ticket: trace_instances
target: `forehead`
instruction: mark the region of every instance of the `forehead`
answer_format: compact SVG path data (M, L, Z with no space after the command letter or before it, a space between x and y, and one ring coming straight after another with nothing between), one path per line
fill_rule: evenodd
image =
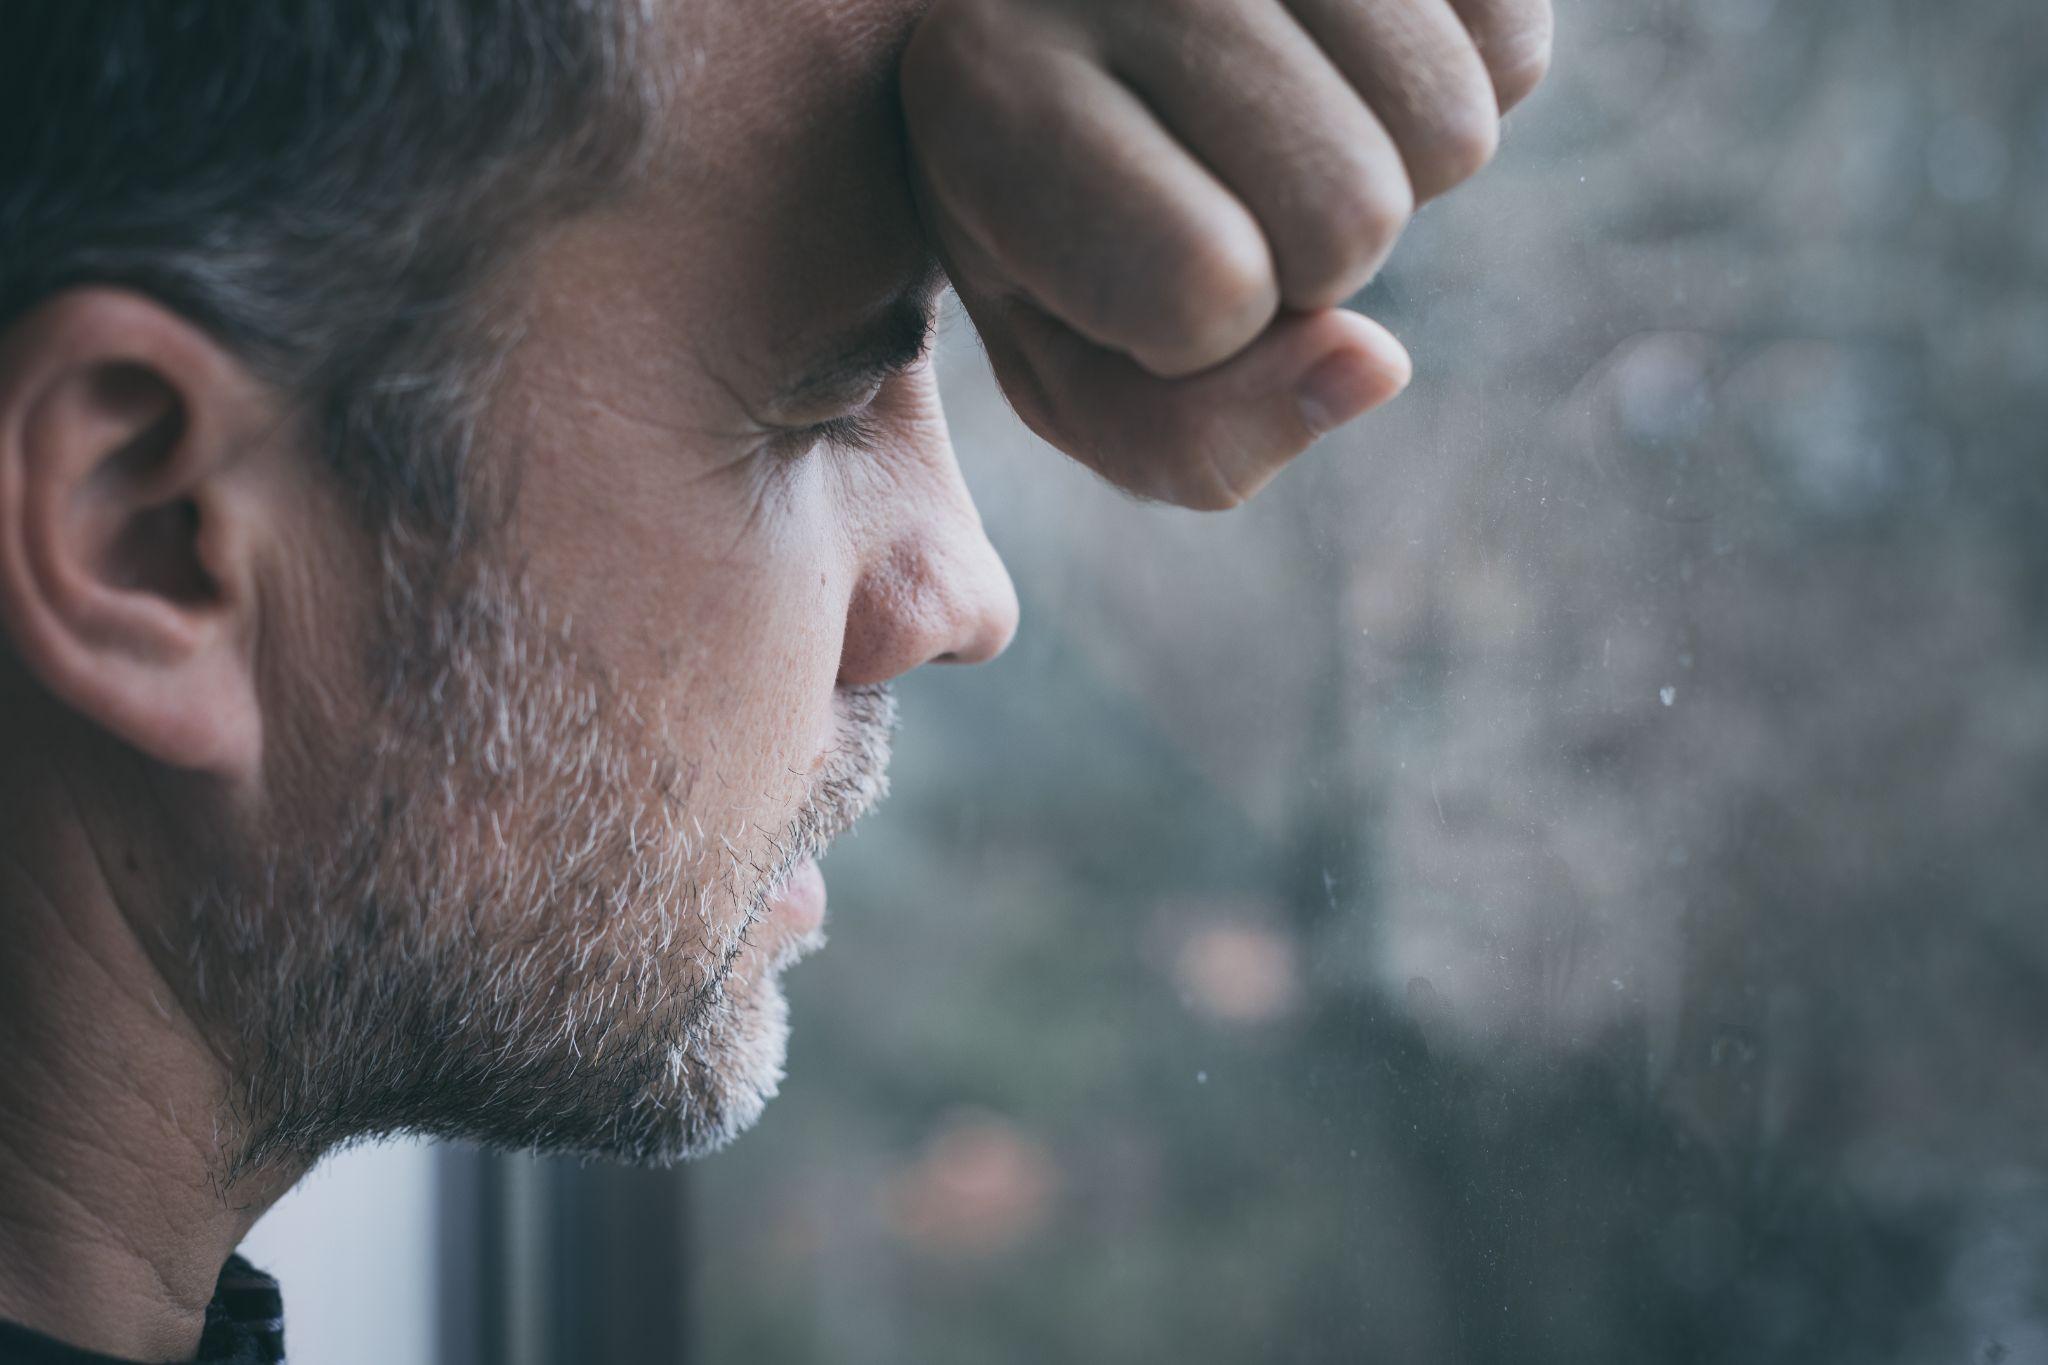
M762 77L805 70L822 78L834 71L873 71L899 54L930 0L743 0L654 0L656 39L666 46L668 59L698 87L716 96L720 86L738 86Z
M670 0L663 13L665 75L671 92L650 173L622 210L644 250L639 283L694 320L695 341L749 363L768 364L812 334L832 331L873 313L925 273L931 263L910 192L895 89L896 62L922 4L911 0Z

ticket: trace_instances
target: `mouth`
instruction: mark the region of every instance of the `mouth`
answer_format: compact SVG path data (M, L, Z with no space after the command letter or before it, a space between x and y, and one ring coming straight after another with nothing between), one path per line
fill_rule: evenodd
M889 787L886 772L896 717L896 701L886 685L845 690L837 697L841 727L836 741L821 756L813 789L782 845L804 855L758 902L760 915L781 933L807 938L820 932L826 916L826 885L816 859L835 839L846 832L884 798Z
M806 858L796 866L785 880L770 891L765 900L763 917L793 933L808 935L822 930L826 914L827 888L816 859Z

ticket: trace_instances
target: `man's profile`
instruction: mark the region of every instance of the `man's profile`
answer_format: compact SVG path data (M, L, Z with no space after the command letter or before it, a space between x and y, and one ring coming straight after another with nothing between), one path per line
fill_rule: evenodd
M1131 492L1206 509L1241 503L1319 435L1394 395L1409 364L1391 335L1338 305L1372 278L1414 205L1472 174L1493 152L1500 114L1541 77L1549 30L1542 0L1156 0L816 0L764 10L753 0L24 0L0 28L0 711L7 729L0 834L0 1321L0 1360L276 1359L272 1291L230 1255L260 1213L334 1146L397 1131L658 1164L709 1152L751 1124L780 1081L787 1024L779 973L821 939L825 893L816 858L884 794L895 678L924 664L992 659L1017 630L1017 600L958 475L928 359L938 293L956 286L1019 413L1053 443Z

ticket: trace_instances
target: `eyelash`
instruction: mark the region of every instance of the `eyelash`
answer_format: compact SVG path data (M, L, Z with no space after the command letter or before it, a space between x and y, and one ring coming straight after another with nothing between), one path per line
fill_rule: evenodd
M869 404L846 414L779 433L771 440L769 450L786 463L799 463L825 444L846 452L871 453L882 447L887 435L883 423L875 416L871 399ZM928 361L937 333L937 320L935 316L929 321L917 356L902 368L901 374L913 373ZM886 393L893 379L884 381L876 396Z
M771 449L777 457L790 462L800 461L816 451L819 446L828 444L840 450L870 452L880 447L885 435L881 424L869 410L862 410L780 433L771 440Z

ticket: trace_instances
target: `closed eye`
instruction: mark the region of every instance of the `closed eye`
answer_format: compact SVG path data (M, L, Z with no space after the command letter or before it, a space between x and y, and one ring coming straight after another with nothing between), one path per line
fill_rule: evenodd
M883 426L869 407L813 423L778 431L769 441L769 449L777 458L790 461L802 460L823 445L846 451L871 452L879 449L885 438Z

